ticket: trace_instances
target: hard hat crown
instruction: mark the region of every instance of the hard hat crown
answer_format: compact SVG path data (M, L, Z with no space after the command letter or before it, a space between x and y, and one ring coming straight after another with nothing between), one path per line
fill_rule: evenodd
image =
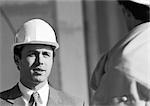
M55 47L55 51L58 47L59 49L59 44L57 42L55 33L52 27L45 21L41 19L33 19L31 20L24 23L24 24L19 30L16 35L15 40L15 44L12 46L15 47L19 45L28 44L41 44L53 46Z

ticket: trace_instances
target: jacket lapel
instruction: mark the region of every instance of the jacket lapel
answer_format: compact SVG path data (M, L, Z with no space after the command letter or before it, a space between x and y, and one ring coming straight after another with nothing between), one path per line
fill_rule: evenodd
M24 104L22 98L22 94L19 88L19 86L17 83L13 88L8 91L6 95L7 95L7 101L13 104L15 105L13 106L19 106L20 102L22 104ZM47 106L60 106L61 103L62 105L61 100L61 99L59 95L59 91L56 90L50 86L49 95L48 99Z
M73 104L72 99L65 94L60 91L59 91L55 89L50 86L49 92L48 103L47 101L47 106L70 106L70 105L72 106L74 103ZM7 91L5 95L7 99L4 99L13 104L13 106L24 106L25 104L22 98L22 94L19 88L18 84L16 84L13 88Z
M23 99L21 98L23 97L19 97L14 100L13 101L14 105L13 103L13 106L26 106L26 105Z
M14 104L15 100L19 98L21 98L22 94L19 88L18 84L16 84L10 91L9 89L8 96L7 98L9 98L6 100Z

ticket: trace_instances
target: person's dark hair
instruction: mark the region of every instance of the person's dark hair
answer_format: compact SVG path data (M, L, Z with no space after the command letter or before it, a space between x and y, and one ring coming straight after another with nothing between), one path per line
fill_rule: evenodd
M123 5L124 7L130 11L131 11L131 12L135 18L142 21L143 22L149 22L150 20L150 8L148 6L140 4L130 1L122 0L118 0L119 4Z
M14 49L14 55L17 55L21 60L21 53L22 51L24 46L15 46Z

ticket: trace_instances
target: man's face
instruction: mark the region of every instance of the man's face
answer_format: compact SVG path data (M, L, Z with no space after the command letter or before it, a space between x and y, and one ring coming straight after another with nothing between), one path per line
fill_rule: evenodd
M49 75L50 75L52 66L53 64L53 51L51 47L50 46L42 45L27 45L22 49L21 56L18 66L19 64L20 70L20 77L21 81L25 82L23 83L37 84L41 83L47 80Z

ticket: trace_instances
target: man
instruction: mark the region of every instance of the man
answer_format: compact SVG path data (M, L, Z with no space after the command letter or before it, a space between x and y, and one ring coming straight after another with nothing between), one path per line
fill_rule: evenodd
M51 72L52 67L54 59L56 49L60 48L58 42L57 44L55 33L51 26L45 21L41 19L33 19L24 23L24 24L19 30L16 35L16 40L14 46L13 44L14 60L20 73L20 81L12 88L6 91L0 93L0 98L10 103L14 106L83 106L83 102L66 94L51 87L48 83L48 78Z
M127 24L129 29L129 33L108 52L102 56L95 69L91 80L91 87L96 90L96 91L93 98L93 105L96 106L150 106L150 16L149 18L150 10L150 1L148 0L130 0L122 1L120 0L119 3L122 8Z

